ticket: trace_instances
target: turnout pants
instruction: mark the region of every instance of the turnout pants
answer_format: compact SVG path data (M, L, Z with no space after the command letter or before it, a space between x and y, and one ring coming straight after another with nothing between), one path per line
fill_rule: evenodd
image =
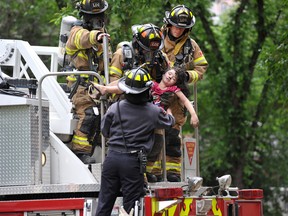
M75 111L79 119L76 129L75 129L72 141L72 151L76 154L92 154L92 142L96 133L100 133L100 119L101 121L100 113L99 109L99 115L96 116L93 110L93 107L96 107L96 104L90 96L89 96L87 88L81 85L79 85L77 90L75 94L72 99L74 106Z
M166 130L165 131L165 135L166 165L166 169L167 175L170 174L175 174L179 176L181 176L181 153L182 143L180 135L180 129L185 123L187 119L184 108L180 103L179 100L175 100L171 106L172 113L175 118L175 124L172 129ZM160 156L157 161L153 164L150 172L155 175L162 175L162 171L161 158Z

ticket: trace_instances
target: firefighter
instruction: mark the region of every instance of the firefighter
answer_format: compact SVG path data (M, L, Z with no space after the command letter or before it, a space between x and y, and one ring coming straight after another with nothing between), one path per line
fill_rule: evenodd
M189 35L195 23L195 18L191 10L184 5L179 5L174 7L171 11L166 11L164 19L164 24L161 29L164 35L164 46L163 50L170 61L171 65L185 67L187 71L186 76L186 81L189 83L194 83L202 79L208 67L208 63L199 46ZM171 106L172 113L175 117L176 123L174 127L165 131L166 161L167 180L173 182L177 182L181 181L181 148L180 129L186 121L185 109L178 99L176 100L171 100L175 102ZM161 161L157 161L154 165L151 178L156 179L158 181L162 181ZM162 101L170 97L170 95L166 95L162 97Z
M125 70L134 68L142 65L142 67L146 68L152 77L153 80L160 82L163 74L169 66L169 62L165 54L161 50L164 44L164 38L160 28L152 24L145 24L141 25L133 25L132 28L133 37L131 42L123 42L119 43L116 50L113 54L111 62L109 69L110 81L112 83L120 78L124 75Z
M161 82L162 76L169 67L169 61L167 57L161 50L164 44L164 38L160 28L154 25L149 23L150 24L134 25L133 24L132 28L133 37L131 42L121 42L113 55L109 69L110 85L115 85L116 81L124 75L125 70L140 66L148 70L149 73L154 81ZM163 130L155 129L155 144L152 151L148 156L147 169L147 180L150 182L156 182L155 176L150 177L154 162L158 160L161 150L164 144L164 137L163 139L164 132Z
M121 189L123 197L123 205L126 212L130 212L135 205L135 201L139 201L144 194L143 186L144 184L144 176L146 160L146 156L151 150L154 143L154 132L155 128L169 129L174 123L174 118L169 110L167 112L160 108L150 103L150 87L152 83L150 74L145 69L138 67L127 72L125 76L118 81L118 86L124 93L124 99L114 103L108 109L101 122L101 129L103 136L108 137L108 151L103 166L101 178L101 185L96 215L101 216L111 215L114 203ZM139 110L141 110L141 118L139 118Z
M83 18L83 21L77 22L71 29L66 46L66 52L74 68L80 71L97 71L99 74L104 75L103 50L102 44L104 35L109 38L109 34L107 34L104 23L105 19L105 11L108 7L108 3L103 0L83 0L77 4L79 11L79 16ZM92 78L85 74L84 74L77 77L72 75L67 77L68 86L72 86L70 97L74 106L75 112L79 119L79 120L72 139L72 150L84 164L96 163L95 158L91 158L92 150L92 145L100 144L100 110L100 104L90 96L89 87L89 80L96 81L94 77Z

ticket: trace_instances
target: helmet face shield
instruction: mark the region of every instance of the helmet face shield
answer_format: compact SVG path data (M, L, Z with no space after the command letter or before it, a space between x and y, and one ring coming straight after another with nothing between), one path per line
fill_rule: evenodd
M164 21L168 24L175 26L179 28L191 28L195 23L195 18L192 12L189 8L184 5L179 5L175 7L170 11L171 12L167 11L165 12L165 16Z
M136 25L132 26L133 37L142 49L146 50L147 51L155 51L160 50L163 48L164 44L164 38L163 34L160 29L160 28L152 24L146 24L142 25Z
M84 14L83 16L83 20L85 24L87 27L87 29L92 30L98 30L103 28L105 24L105 17L104 13L102 13L98 15L97 16L89 14Z

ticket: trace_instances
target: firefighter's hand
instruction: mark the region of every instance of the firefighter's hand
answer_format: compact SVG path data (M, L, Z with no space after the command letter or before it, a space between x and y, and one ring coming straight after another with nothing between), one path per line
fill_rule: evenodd
M110 40L110 35L106 33L101 33L97 35L97 40L98 42L102 42L103 41L103 37L106 36L107 36L107 39Z
M170 105L174 102L175 98L174 96L176 95L172 92L164 92L161 96L161 101L160 103L163 108L164 106L164 108L166 111L169 106L170 108Z
M131 209L129 214L126 212L123 206L121 206L119 212L120 212L119 216L133 216L134 210L133 208Z

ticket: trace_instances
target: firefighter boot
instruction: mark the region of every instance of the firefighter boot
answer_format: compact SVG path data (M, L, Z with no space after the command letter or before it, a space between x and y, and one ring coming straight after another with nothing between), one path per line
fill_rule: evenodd
M173 173L167 173L167 180L170 182L180 182L181 180L180 175Z
M85 164L91 164L96 163L96 162L95 158L92 157L87 154L81 154L77 155L80 160Z
M146 175L148 182L153 183L157 182L157 178L154 174L146 172Z
M161 173L160 175L155 175L157 179L157 182L162 182L163 181L163 177Z

